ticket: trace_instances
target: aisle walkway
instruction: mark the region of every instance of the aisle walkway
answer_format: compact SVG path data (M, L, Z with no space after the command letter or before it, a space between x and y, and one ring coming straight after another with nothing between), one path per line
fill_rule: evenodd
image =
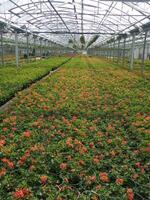
M0 195L1 199L17 199L27 198L32 200L36 199L79 200L89 199L94 200L98 199L105 200L130 200L134 199L147 200L149 194L148 159L150 132L150 84L146 81L130 72L110 65L102 60L94 58L84 58L76 57L58 72L51 77L45 79L34 85L27 90L18 94L14 103L8 112L0 114L1 126L0 146L1 150L1 167L0 176L2 177Z

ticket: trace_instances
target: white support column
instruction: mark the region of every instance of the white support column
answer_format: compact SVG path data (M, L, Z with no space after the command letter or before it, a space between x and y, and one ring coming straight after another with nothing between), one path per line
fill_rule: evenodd
M16 64L17 68L19 65L19 54L18 41L18 34L16 30L15 33L15 50Z
M115 39L114 37L113 49L113 63L115 60L115 52L116 54L115 49Z
M42 40L44 39L40 38L40 56L42 59Z
M119 62L120 58L119 60L120 56L120 40L121 40L119 36L118 38L118 46L117 59L117 63L119 63Z
M123 49L123 57L122 62L123 68L125 65L125 60L126 46L126 40L127 36L124 36Z
M3 67L4 65L4 53L3 40L3 32L0 33L1 37L1 61Z
M141 73L143 77L144 74L144 69L145 55L146 45L147 35L147 31L145 31L144 41L143 48L142 58L141 69Z
M134 56L135 42L135 38L136 34L134 32L132 35L132 41L131 54L130 67L131 70L133 70Z
M36 61L36 42L37 36L34 36L34 55L35 53L34 57Z
M44 49L45 49L44 53L46 58L47 56L47 40L45 38L45 45L44 43L45 47Z
M27 48L27 61L28 63L30 58L29 53L29 34L27 32L26 36Z

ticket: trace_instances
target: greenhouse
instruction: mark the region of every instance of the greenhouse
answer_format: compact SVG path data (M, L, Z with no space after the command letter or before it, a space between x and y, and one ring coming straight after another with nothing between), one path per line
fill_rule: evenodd
M144 0L31 0L0 0L0 200L127 200L150 200L150 92L150 1Z

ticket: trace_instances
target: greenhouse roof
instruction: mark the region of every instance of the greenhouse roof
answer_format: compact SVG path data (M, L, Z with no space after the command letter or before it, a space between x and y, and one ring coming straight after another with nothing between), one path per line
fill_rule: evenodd
M128 33L132 30L138 27L142 27L142 26L150 21L150 1L142 0L144 1L124 0L118 0L114 1L104 0L0 0L0 21L6 22L7 24L14 25L21 28L40 35L61 44L67 45L70 38L71 39L78 40L80 36L84 34L89 41L93 34L98 34L100 36L97 42L101 43L108 38L113 35Z

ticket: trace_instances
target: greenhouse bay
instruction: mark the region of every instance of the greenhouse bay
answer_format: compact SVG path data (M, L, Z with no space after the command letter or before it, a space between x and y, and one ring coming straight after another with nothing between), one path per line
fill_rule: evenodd
M0 0L0 200L126 200L150 200L150 195L150 59L150 1L143 0L30 0Z

